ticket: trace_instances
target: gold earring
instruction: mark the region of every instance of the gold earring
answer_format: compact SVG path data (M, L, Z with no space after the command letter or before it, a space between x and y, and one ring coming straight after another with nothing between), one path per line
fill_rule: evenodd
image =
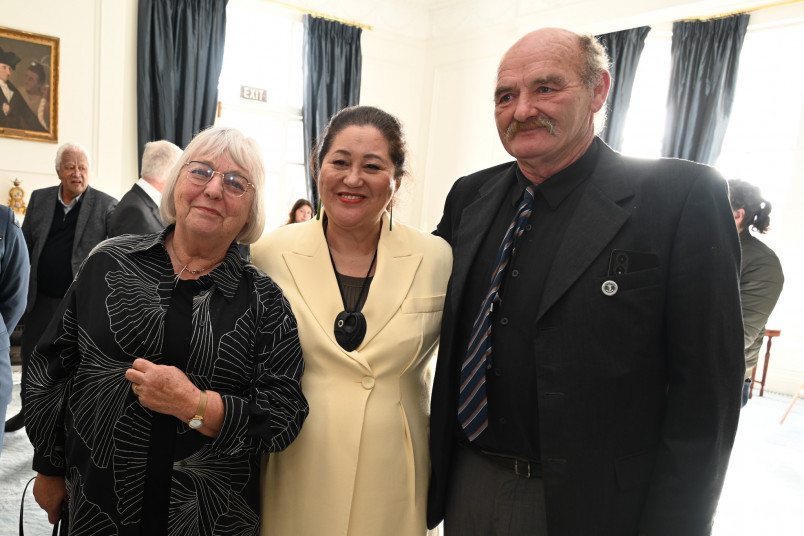
M389 231L392 231L393 219L393 205L390 209L389 226Z
M316 221L321 219L321 207L322 205L320 195L319 197L317 207Z

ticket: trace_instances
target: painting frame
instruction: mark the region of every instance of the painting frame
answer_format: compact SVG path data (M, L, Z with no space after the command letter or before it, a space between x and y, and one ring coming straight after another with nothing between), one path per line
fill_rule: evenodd
M0 79L6 83L0 85L0 137L5 137L44 142L57 143L58 135L59 54L60 42L59 38L23 31L0 27ZM4 69L3 64L9 67Z

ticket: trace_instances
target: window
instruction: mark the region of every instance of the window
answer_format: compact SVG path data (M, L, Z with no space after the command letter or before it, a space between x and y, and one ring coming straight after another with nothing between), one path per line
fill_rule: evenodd
M636 74L624 130L622 153L632 156L648 158L659 158L661 154L666 116L667 97L670 75L672 33L652 30L646 38Z
M763 28L747 33L742 49L734 104L722 151L717 163L718 169L729 179L744 179L761 188L763 197L772 202L771 222L782 222L790 192L796 151L800 133L804 92L804 70L798 67L804 50L804 24L800 24ZM775 240L777 232L768 236ZM790 199L794 207L798 200Z
M220 104L217 125L232 126L258 141L261 147L266 174L265 195L266 215L266 232L285 223L289 210L297 199L307 197L304 163L302 116L302 62L303 28L301 13L291 12L257 0L230 0L227 7L227 26L223 65L218 87Z

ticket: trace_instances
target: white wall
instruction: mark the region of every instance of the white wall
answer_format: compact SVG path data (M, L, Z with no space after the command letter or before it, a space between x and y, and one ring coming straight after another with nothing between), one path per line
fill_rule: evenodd
M722 14L766 3L761 0L625 0L611 3L597 0L341 0L287 0L283 3L373 26L363 32L362 103L377 105L397 115L405 125L410 149L412 179L404 188L394 217L425 229L433 229L439 220L445 195L458 176L510 159L500 145L493 122L491 98L498 59L519 36L541 26L561 26L597 34L643 25L666 26L676 19ZM136 104L136 30L137 0L3 0L3 26L61 38L59 142L76 141L87 145L92 157L92 185L118 197L137 179ZM797 305L804 293L804 279L801 256L788 255L785 266L788 283L769 325L784 331L775 344L767 388L792 393L804 379L804 314ZM0 188L19 176L26 192L57 183L53 166L56 144L0 138ZM775 222L780 230L777 238L787 252L804 251L804 233L792 210L785 222ZM804 118L802 114L798 155L794 167L794 177L804 177ZM790 18L804 18L804 3L773 10ZM789 194L793 199L804 199L804 181L792 182ZM769 17L765 10L752 18L753 23ZM767 91L773 82L763 79L760 90Z

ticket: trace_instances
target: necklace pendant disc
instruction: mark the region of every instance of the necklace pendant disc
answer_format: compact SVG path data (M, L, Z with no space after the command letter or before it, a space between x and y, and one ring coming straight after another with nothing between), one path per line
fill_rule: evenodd
M361 312L353 312L343 311L337 315L335 322L334 331L336 340L341 347L348 351L352 351L359 347L365 336L367 328L366 320L364 316Z

